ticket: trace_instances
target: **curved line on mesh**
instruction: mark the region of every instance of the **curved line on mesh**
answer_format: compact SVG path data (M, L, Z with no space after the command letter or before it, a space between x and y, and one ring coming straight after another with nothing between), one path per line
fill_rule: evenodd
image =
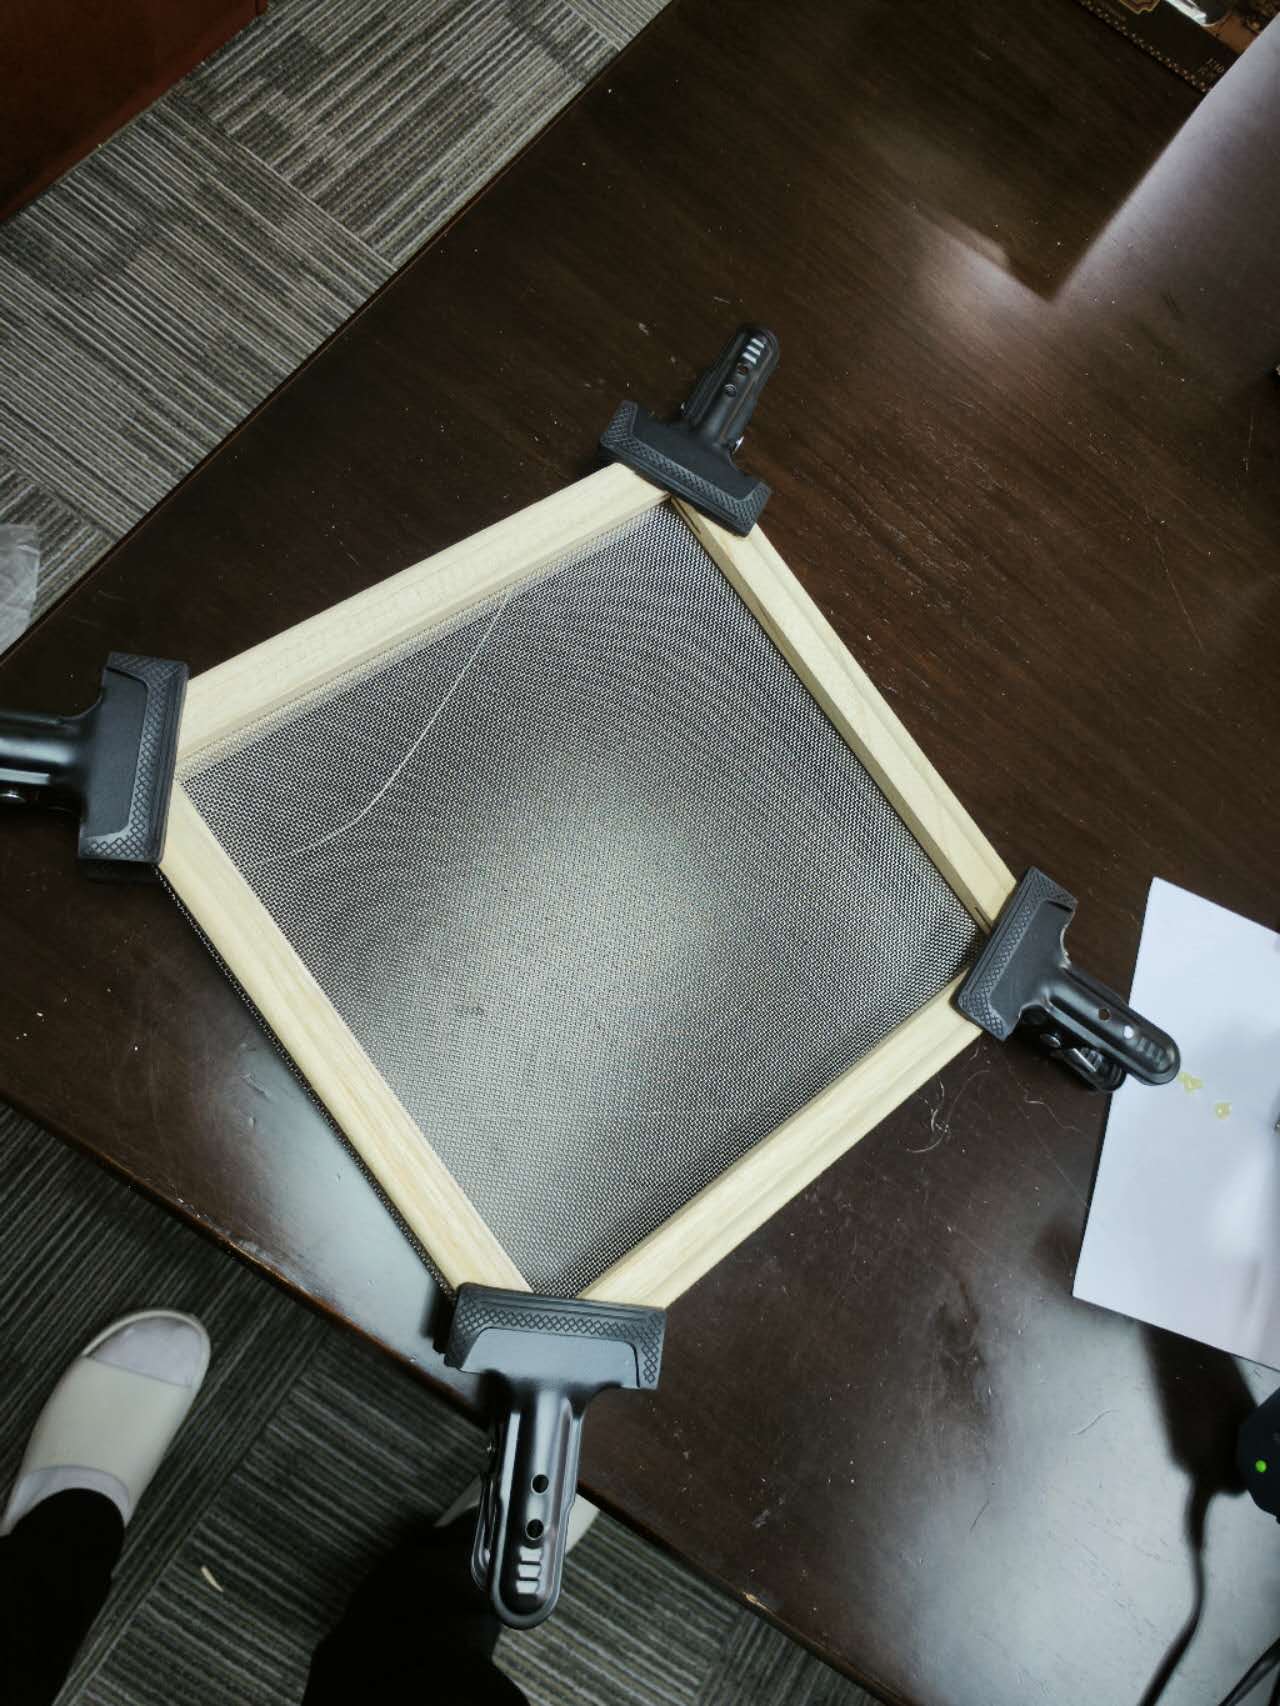
M430 718L395 769L363 808L347 821L312 843L289 850L253 869L261 870L289 859L307 856L331 843L352 829L368 815L396 782L440 718L450 701L478 658L493 632L498 621L510 602L514 589L509 587L473 650Z

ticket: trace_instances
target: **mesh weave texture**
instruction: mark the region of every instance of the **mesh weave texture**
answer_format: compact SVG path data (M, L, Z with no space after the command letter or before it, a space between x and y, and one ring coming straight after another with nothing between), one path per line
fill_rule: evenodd
M574 1295L939 991L971 955L976 931L960 903L682 520L665 505L535 581L515 589L201 758L182 780L212 830L535 1291Z

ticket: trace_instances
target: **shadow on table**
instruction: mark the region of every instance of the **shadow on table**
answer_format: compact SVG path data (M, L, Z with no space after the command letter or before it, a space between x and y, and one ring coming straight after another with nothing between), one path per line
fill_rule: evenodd
M1243 1490L1235 1464L1236 1434L1241 1423L1254 1407L1254 1400L1233 1359L1227 1353L1210 1349L1157 1328L1142 1328L1164 1421L1171 1458L1187 1475L1189 1483L1184 1529L1192 1563L1193 1601L1187 1619L1167 1649L1137 1705L1156 1706L1198 1629L1205 1596L1204 1546L1207 1511L1216 1494L1237 1495Z

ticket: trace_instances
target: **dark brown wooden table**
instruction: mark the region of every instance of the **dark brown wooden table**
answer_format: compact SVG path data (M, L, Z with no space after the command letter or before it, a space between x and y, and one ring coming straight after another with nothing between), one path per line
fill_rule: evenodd
M1280 39L1264 38L1205 102L1074 4L867 0L678 0L569 113L26 638L0 669L4 701L67 710L90 700L108 647L183 657L201 669L580 476L619 396L672 405L740 316L773 324L785 352L745 456L775 487L767 528L1011 865L1041 862L1082 898L1072 944L1095 974L1126 987L1153 872L1266 923L1279 921L1280 404L1267 372L1280 355ZM959 1060L678 1303L660 1393L605 1397L587 1429L589 1490L888 1698L979 1706L1140 1701L1192 1606L1192 1549L1202 1526L1209 1591L1201 1626L1164 1699L1212 1702L1277 1631L1280 1557L1275 1526L1229 1488L1230 1445L1246 1387L1228 1359L1071 1301L1070 1286L1106 1109L1048 1062L985 1042ZM77 875L68 825L14 811L0 826L0 1091L310 1299L442 1380L422 1326L432 1300L420 1265L160 889L99 887Z

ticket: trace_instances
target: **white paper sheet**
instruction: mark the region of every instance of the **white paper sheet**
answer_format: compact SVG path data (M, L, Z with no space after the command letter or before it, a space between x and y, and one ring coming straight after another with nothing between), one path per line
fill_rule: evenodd
M1151 887L1130 1004L1174 1036L1182 1050L1182 1077L1159 1089L1128 1082L1114 1095L1074 1290L1076 1296L1272 1367L1280 1367L1280 1087L1280 936L1158 878Z

